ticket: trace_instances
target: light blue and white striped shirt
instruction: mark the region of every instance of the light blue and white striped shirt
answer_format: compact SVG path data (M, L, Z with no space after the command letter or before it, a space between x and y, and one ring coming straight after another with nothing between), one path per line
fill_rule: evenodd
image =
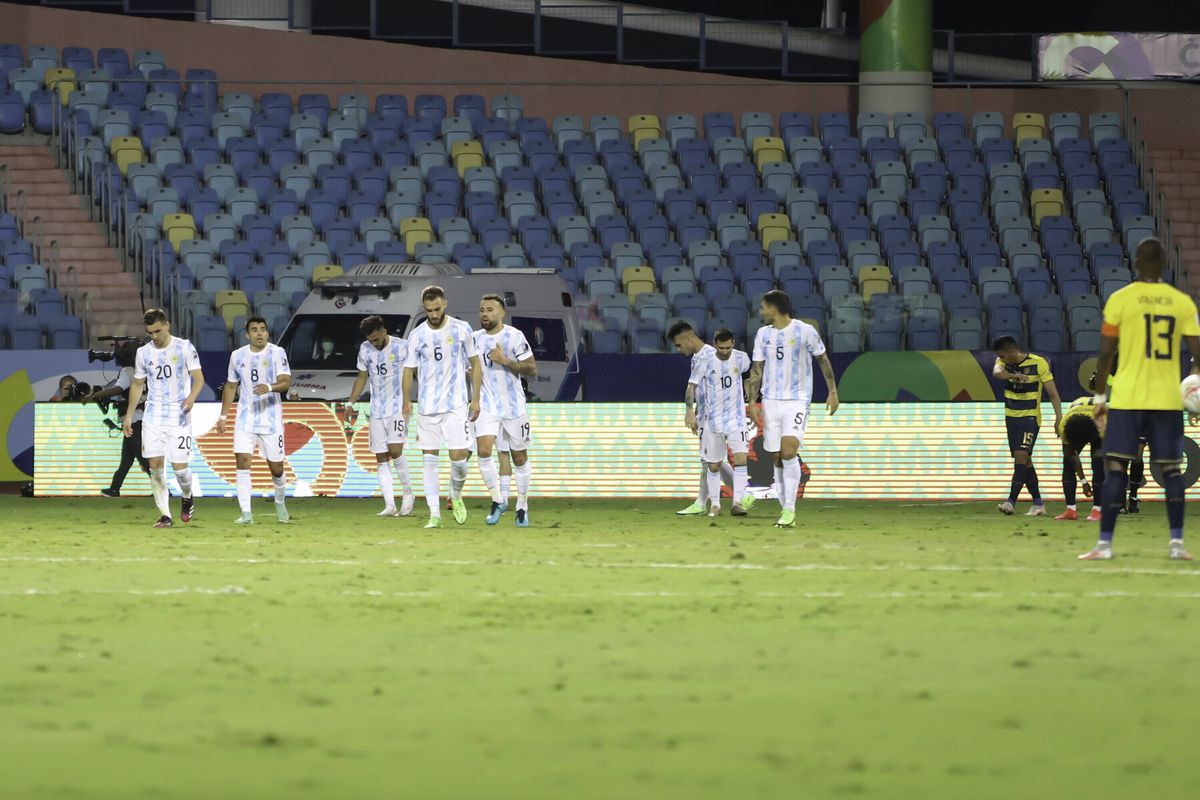
M371 415L379 419L398 416L402 413L403 393L402 386L403 372L409 349L408 341L395 335L390 335L382 350L377 349L368 341L364 341L360 347L357 362L357 370L368 373L371 395Z
M189 415L183 411L182 405L193 389L190 371L201 369L196 348L187 340L172 336L166 346L160 349L151 342L139 347L135 360L134 378L145 380L146 405L144 415L144 423L154 426L173 427L189 424Z
M734 349L727 360L721 360L716 352L693 368L688 382L697 386L697 395L702 390L705 397L705 414L698 417L701 426L725 434L741 432L747 428L742 375L751 367L750 357L744 352Z
M277 381L280 375L291 374L285 351L276 345L269 343L261 350L256 352L247 344L231 354L227 377L227 382L237 382L239 386L239 398L235 426L237 431L245 433L278 435L283 433L282 398L278 392L271 392L261 395L254 394L254 387L261 384L271 385Z
M441 327L435 330L429 327L428 322L423 322L409 335L406 367L417 369L418 391L418 412L424 415L444 413L469 404L471 397L468 382L469 359L477 355L473 333L469 324L459 319L446 316Z
M816 328L800 320L793 319L786 327L779 329L770 325L760 328L756 336L752 361L764 363L762 385L762 395L765 399L780 400L798 400L807 403L811 402L813 387L812 359L825 353L825 347Z
M689 367L690 372L694 372L705 360L715 355L715 347L709 344L704 344L701 349L691 356ZM705 407L705 391L706 387L698 384L695 392L696 412L697 421L703 419L706 412Z
M520 377L505 367L492 363L488 355L499 345L506 358L523 361L534 357L524 333L514 327L505 324L496 334L489 334L483 329L475 330L474 335L476 349L482 359L483 379L481 390L481 412L489 413L501 419L519 418L525 414L525 396Z

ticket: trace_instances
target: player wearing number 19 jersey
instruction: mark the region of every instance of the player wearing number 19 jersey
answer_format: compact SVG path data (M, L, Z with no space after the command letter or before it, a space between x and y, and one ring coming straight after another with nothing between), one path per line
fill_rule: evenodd
M1134 254L1138 280L1112 294L1105 305L1097 376L1094 418L1103 432L1107 469L1102 495L1100 538L1095 548L1079 556L1081 560L1112 559L1112 541L1119 512L1124 504L1128 464L1137 456L1139 436L1148 438L1152 462L1161 465L1170 533L1169 558L1191 560L1183 545L1184 489L1180 466L1183 456L1183 403L1179 385L1181 345L1185 343L1192 356L1193 372L1200 373L1200 324L1195 303L1188 295L1162 282L1167 253L1155 238L1141 241ZM1115 354L1119 352L1120 369L1112 381L1110 398L1103 392Z
M265 318L251 315L246 322L245 329L250 343L233 352L230 359L217 428L219 433L225 433L226 421L236 392L239 396L234 431L234 450L236 465L236 489L241 515L234 523L253 524L251 497L252 493L251 460L257 448L267 462L273 479L276 515L279 522L286 523L290 520L285 504L284 437L281 394L287 391L291 384L290 370L285 351L268 341L269 333Z
M414 496L403 450L407 440L408 416L403 413L402 372L408 355L408 344L405 339L389 334L381 317L373 314L360 321L359 329L365 340L360 347L357 362L358 373L349 398L350 402L357 401L366 385L371 385L371 403L368 427L370 450L376 455L378 480L385 505L379 516L406 516L412 513ZM393 470L401 483L403 498L401 508L397 510L394 491Z
M764 449L775 456L775 483L782 511L776 526L794 527L796 498L801 478L801 468L797 457L807 425L813 388L813 360L817 361L826 381L828 392L827 407L831 415L836 412L839 402L834 374L819 333L813 326L792 318L790 299L783 291L773 290L764 295L761 305L762 318L767 324L757 332L752 357L753 364L748 389L752 415L763 430ZM763 406L760 412L755 402L761 386Z

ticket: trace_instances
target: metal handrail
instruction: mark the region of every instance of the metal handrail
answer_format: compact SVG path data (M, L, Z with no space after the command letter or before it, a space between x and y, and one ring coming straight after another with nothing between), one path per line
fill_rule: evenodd
M7 164L0 164L0 213L7 213L9 204L8 199L11 189L11 176L9 172L9 168Z

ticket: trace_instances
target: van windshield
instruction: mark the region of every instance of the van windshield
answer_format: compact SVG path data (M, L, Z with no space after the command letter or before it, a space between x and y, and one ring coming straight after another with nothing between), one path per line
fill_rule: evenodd
M308 314L295 318L278 343L286 351L292 371L307 370L322 370L355 371L358 351L363 340L358 331L360 317L343 314ZM383 318L389 332L398 335L403 335L410 319L409 315L399 315L383 314Z

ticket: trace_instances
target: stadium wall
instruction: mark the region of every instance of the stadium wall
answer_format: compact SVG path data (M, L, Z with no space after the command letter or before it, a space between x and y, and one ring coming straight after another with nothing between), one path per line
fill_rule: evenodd
M509 91L524 97L526 113L550 118L560 114L610 113L625 116L646 113L699 113L715 109L734 111L854 110L856 94L852 86L743 79L715 74L459 49L440 48L245 28L234 26L162 20L0 3L0 39L33 45L140 48L162 48L172 68L208 67L217 69L225 91L358 92L371 95L381 92L497 95ZM1047 82L1020 87L995 87L979 84L934 88L934 111L1049 112L1066 109L1084 114L1097 111L1126 112L1140 121L1142 137L1154 147L1181 149L1194 145L1192 132L1200 126L1200 105L1180 100L1187 87L1152 82L1091 86L1074 82L1067 86ZM389 82L391 86L362 86L367 81ZM288 86L268 86L265 81L286 82Z

